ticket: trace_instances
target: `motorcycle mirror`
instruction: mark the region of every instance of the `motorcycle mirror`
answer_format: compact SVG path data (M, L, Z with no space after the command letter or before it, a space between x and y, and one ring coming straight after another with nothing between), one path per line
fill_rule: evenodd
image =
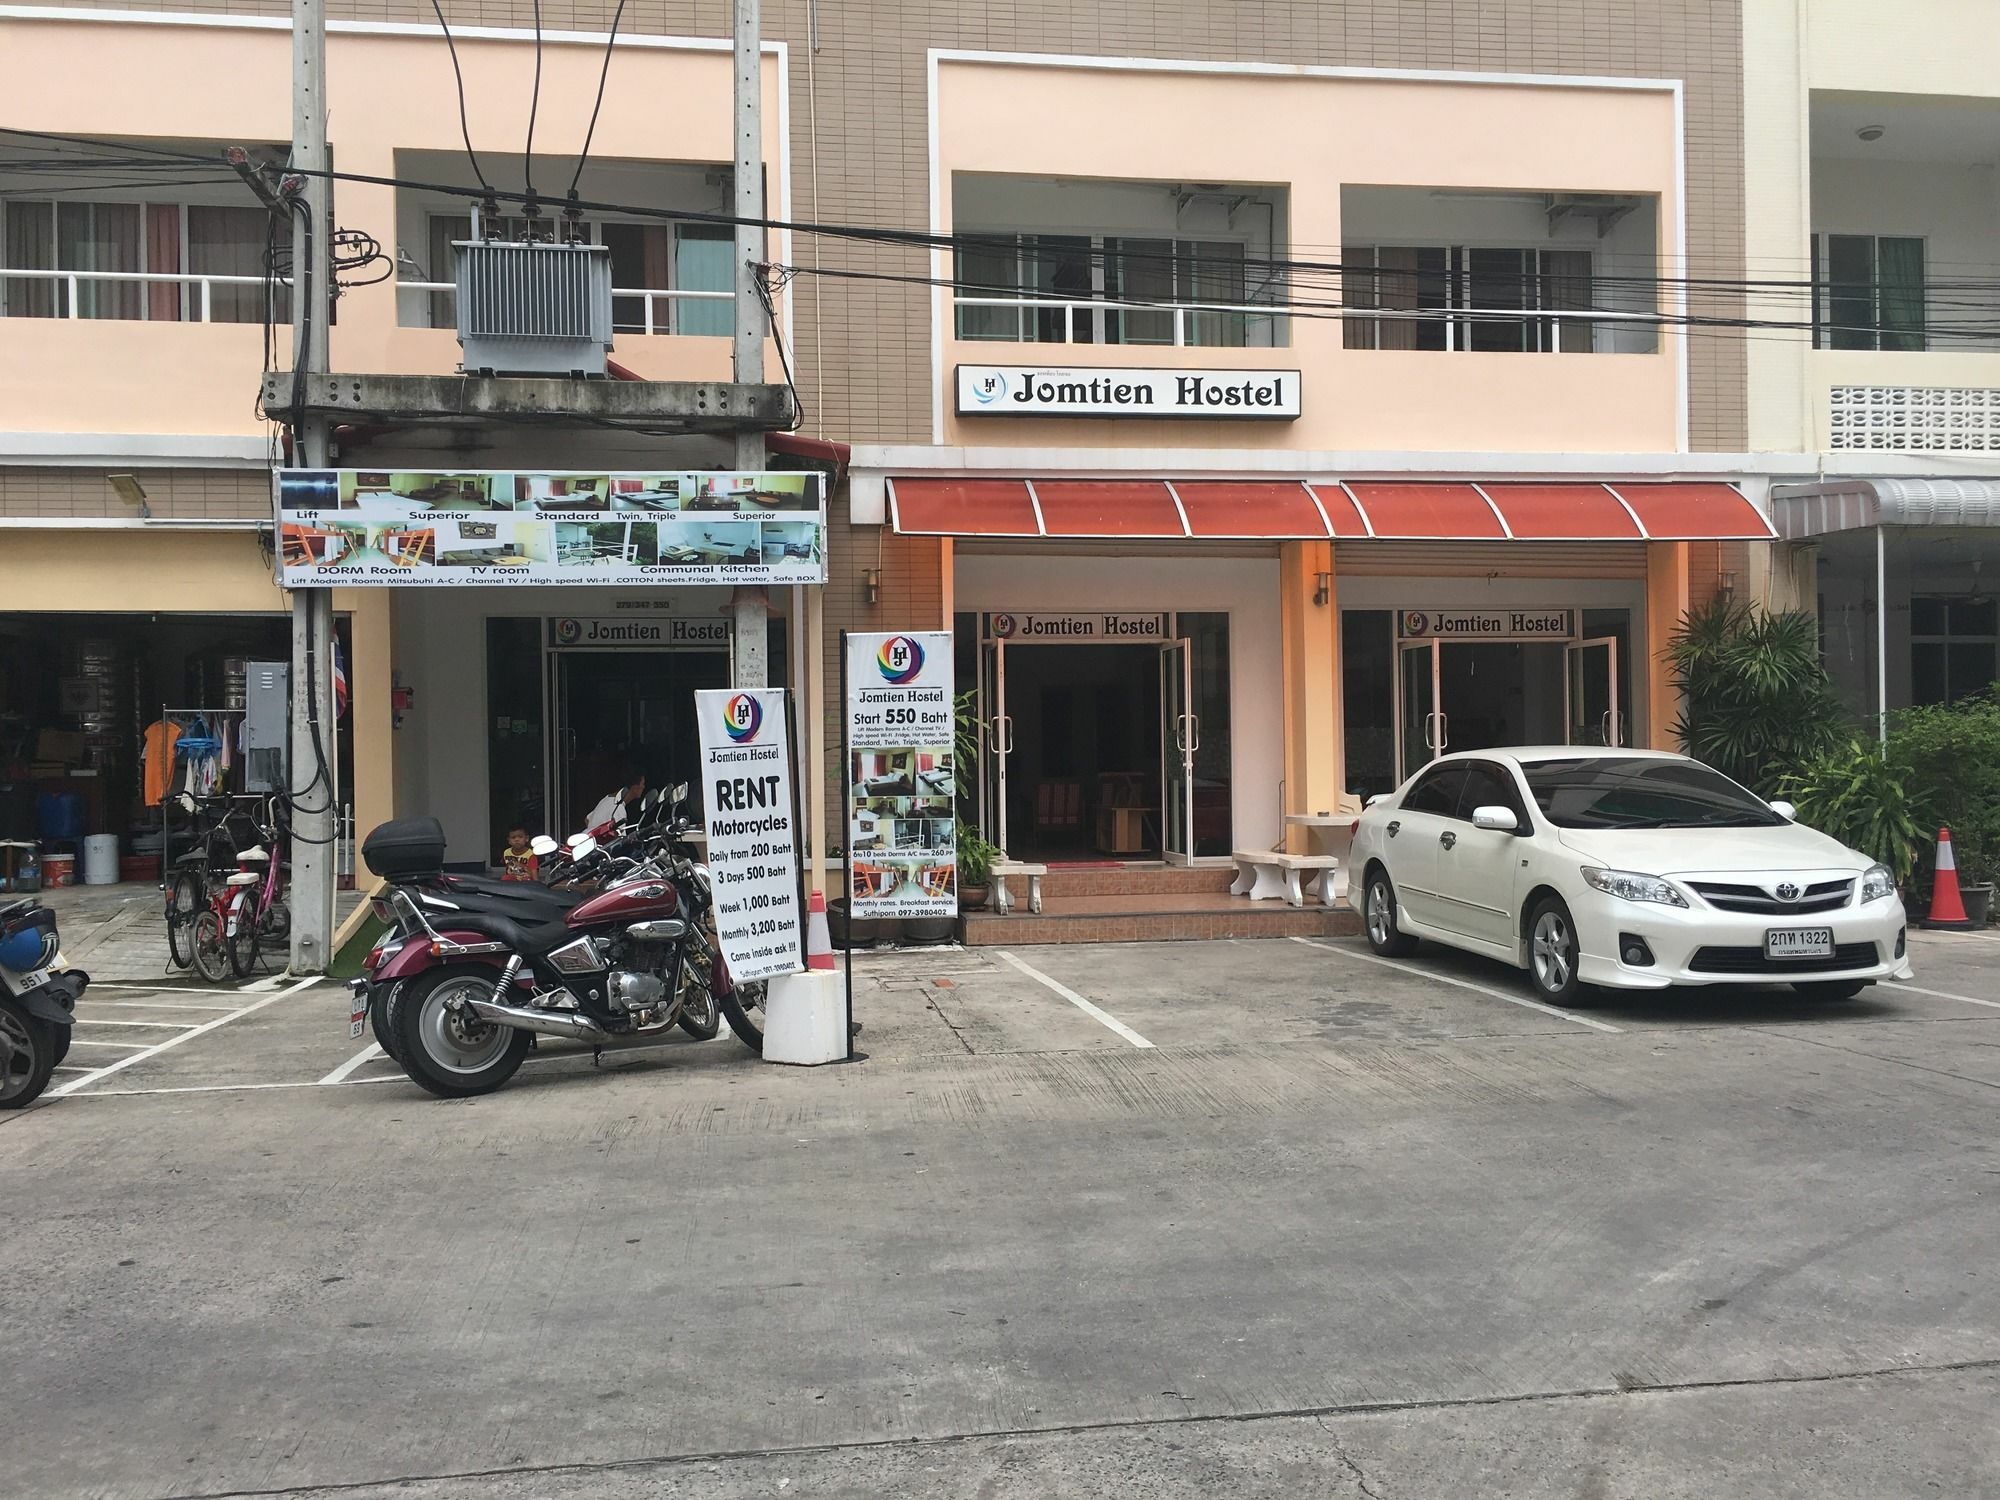
M591 835L587 833L579 833L568 836L565 843L573 851L583 844L591 839Z
M685 801L689 793L689 783L684 781L675 785L671 792L672 799L676 804Z
M548 857L558 852L560 847L552 837L545 834L534 836L530 841L531 852L539 857Z
M572 842L572 852L578 861L585 859L597 852L598 846L597 841L591 836L587 834L580 836L578 840Z

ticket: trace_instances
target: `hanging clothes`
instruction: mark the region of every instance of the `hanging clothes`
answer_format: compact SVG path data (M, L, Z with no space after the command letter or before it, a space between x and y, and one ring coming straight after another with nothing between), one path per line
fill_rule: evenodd
M142 760L144 775L144 798L146 806L159 806L163 801L176 766L176 746L182 732L179 725L170 720L160 720L148 726L143 735Z

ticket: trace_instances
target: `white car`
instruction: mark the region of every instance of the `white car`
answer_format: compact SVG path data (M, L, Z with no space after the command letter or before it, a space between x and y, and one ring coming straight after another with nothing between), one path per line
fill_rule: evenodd
M1846 999L1877 979L1909 977L1905 914L1889 869L1792 819L1788 803L1767 803L1703 763L1672 753L1562 746L1458 752L1432 761L1394 793L1373 799L1356 824L1350 859L1369 944L1378 955L1403 956L1424 938L1526 968L1543 1000L1560 1006L1589 1002L1591 986L1626 989L1784 981L1811 998Z

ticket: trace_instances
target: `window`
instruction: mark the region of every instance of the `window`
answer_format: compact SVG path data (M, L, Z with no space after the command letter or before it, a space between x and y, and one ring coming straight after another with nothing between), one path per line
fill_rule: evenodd
M2000 676L1996 666L1996 650L2000 650L2000 603L1989 597L1954 598L1916 596L1911 599L1911 701L1915 704L1948 704L1991 687Z
M1475 761L1469 765L1458 803L1457 816L1469 822L1476 809L1483 806L1502 806L1510 809L1525 825L1525 811L1512 774L1496 763Z
M1287 341L1277 315L1235 310L1275 301L1272 282L1253 287L1246 244L1236 241L1002 233L972 235L957 249L958 338L971 340L1219 347L1273 346ZM1112 301L1166 304L1144 308L996 306L978 304L983 299L1029 298L1087 303ZM1208 304L1176 314L1173 304Z
M734 290L734 226L721 224L685 223L674 226L673 286L676 290L729 292ZM674 299L672 331L685 335L730 336L734 327L733 302L714 298Z
M261 207L21 200L0 204L0 265L9 270L96 273L75 283L73 309L71 284L64 278L0 277L0 313L20 317L113 319L258 323L265 317L264 269L272 218ZM273 307L279 322L290 318L282 288ZM189 281L143 281L140 276L172 276L185 272ZM201 277L250 279L202 282ZM133 279L96 279L105 274Z
M1607 756L1535 762L1524 767L1527 784L1544 816L1560 828L1771 827L1785 821L1747 790L1706 766L1684 760Z
M1430 813L1448 817L1456 816L1460 793L1467 773L1467 762L1451 762L1424 774L1398 804L1405 811Z
M1838 349L1921 350L1926 347L1926 297L1925 242L1922 238L1839 234L1813 235L1813 256L1816 269L1814 296L1817 347Z
M1531 316L1535 312L1597 311L1591 251L1543 248L1348 246L1342 251L1344 305L1351 309L1378 309L1406 316L1347 316L1343 321L1345 347L1352 349L1470 350L1509 352L1592 352L1597 346L1597 324L1588 319Z

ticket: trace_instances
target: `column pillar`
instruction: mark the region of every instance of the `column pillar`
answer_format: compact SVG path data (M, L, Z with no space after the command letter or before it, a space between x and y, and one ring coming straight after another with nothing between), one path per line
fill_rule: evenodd
M1668 653L1669 643L1688 611L1690 599L1689 545L1684 542L1650 542L1646 544L1647 571L1646 668L1645 694L1648 708L1646 744L1653 749L1678 750L1674 727L1679 713L1680 699Z
M1284 736L1283 813L1332 813L1341 790L1343 755L1339 682L1339 619L1331 542L1296 541L1281 543L1280 568ZM1302 831L1287 831L1284 845L1295 852L1304 852L1309 844Z

